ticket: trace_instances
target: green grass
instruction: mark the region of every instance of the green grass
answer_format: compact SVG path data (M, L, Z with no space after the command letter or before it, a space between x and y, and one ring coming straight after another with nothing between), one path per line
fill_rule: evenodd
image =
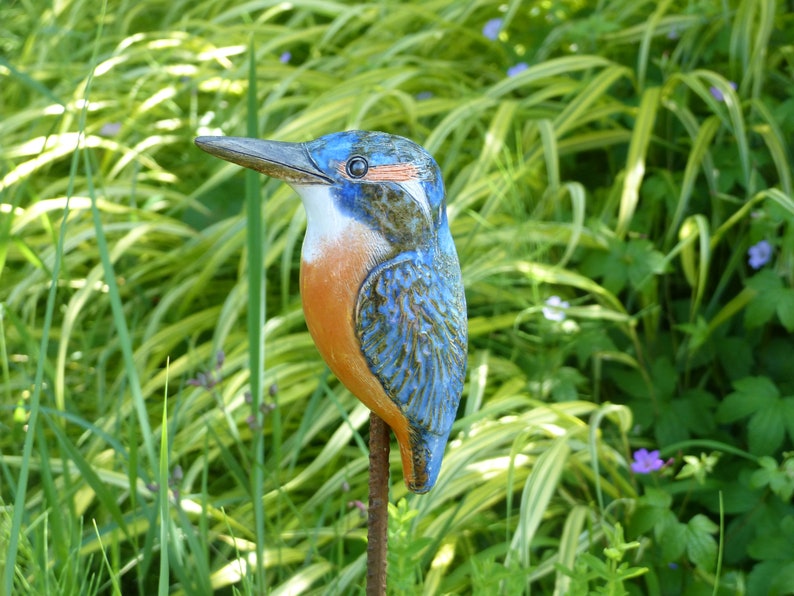
M452 231L460 254L470 316L469 377L438 485L428 496L407 495L396 453L392 461L391 593L475 593L786 594L793 582L794 348L794 199L792 192L794 21L784 7L768 0L633 2L325 2L84 2L11 1L0 8L0 540L1 593L360 593L364 588L366 522L355 502L367 500L366 411L329 373L310 341L300 310L297 274L305 214L289 187L208 157L191 143L200 134L250 135L297 142L347 128L381 129L415 139L434 153L445 175ZM632 451L659 448L668 465L651 475L631 473ZM770 242L771 258L758 270L748 265L747 250L762 240ZM552 294L570 303L561 322L545 318L542 307ZM504 20L498 40L487 39L481 28L496 16ZM529 68L507 77L519 61Z

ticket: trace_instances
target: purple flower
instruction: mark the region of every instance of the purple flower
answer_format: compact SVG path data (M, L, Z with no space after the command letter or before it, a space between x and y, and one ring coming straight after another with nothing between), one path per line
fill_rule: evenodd
M772 253L772 247L769 242L765 240L762 240L757 243L748 249L748 263L752 268L757 270L770 261Z
M507 71L507 77L511 77L515 76L524 71L528 69L528 65L524 62L521 62L511 67Z
M632 472L639 474L647 474L651 472L656 471L662 468L664 464L663 460L659 456L659 450L648 451L647 449L642 448L634 452L633 456L634 458L630 465Z
M105 137L112 137L117 135L121 129L121 122L110 122L104 124L100 129L98 134Z
M213 378L211 374L209 375L202 372L198 372L195 378L187 379L187 384L196 387L202 387L208 390L213 388L218 382Z
M719 88L715 86L711 86L709 90L713 97L718 101L724 101L724 94ZM737 85L734 81L729 81L728 84L733 90L737 90Z
M487 38L491 40L495 40L498 38L503 22L501 18L495 18L489 20L484 26L482 30L483 35Z
M280 55L279 60L280 62L284 64L289 63L292 57L290 52L289 51L285 51Z
M358 500L348 501L347 505L350 509L354 508L358 509L362 517L366 517L367 513L367 507L362 501Z
M429 99L433 97L433 93L430 91L423 91L416 94L416 99L419 101L423 101Z
M559 296L554 295L550 297L545 301L545 305L542 309L543 316L548 320L559 322L565 320L566 316L564 309L567 309L570 305L567 301L563 301Z

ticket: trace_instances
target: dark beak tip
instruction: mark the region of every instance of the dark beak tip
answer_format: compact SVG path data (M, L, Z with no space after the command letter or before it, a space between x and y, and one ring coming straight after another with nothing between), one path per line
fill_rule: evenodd
M224 137L210 136L199 136L194 138L194 144L201 149L205 149L210 146L216 144L217 140Z
M199 136L194 139L195 146L201 149L206 151L207 146L210 144L209 138L210 140L212 137L203 136Z

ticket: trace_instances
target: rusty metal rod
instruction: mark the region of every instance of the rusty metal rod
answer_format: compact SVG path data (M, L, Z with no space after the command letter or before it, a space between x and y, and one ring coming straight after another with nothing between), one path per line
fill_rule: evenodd
M389 479L390 430L386 423L372 412L370 417L369 460L369 495L367 545L367 577L366 592L367 596L382 596L386 595L387 575Z

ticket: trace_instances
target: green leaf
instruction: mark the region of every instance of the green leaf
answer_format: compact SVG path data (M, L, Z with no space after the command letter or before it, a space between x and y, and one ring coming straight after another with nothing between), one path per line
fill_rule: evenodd
M769 322L776 313L777 304L774 296L774 292L761 293L754 297L749 303L745 311L745 324L748 329L752 329L763 325Z
M794 456L789 452L780 467L775 459L766 456L759 458L760 469L756 470L750 477L750 483L753 488L762 488L767 487L784 502L788 502L794 494Z
M772 397L776 398L780 396L777 386L768 377L762 376L756 377L748 377L737 381L732 384L737 391L750 395L756 395L760 397Z
M794 444L794 397L787 397L782 400L782 406L784 411L783 418L789 439Z
M717 418L719 422L727 423L735 421L750 415L757 411L774 403L779 397L779 392L775 384L768 377L747 377L732 383L736 390L725 398L718 408L717 413Z
M788 561L791 557L791 553L794 553L794 517L790 516L786 516L780 522L778 531L771 535L766 532L758 536L748 545L747 550L748 554L755 559L759 560L782 561Z
M770 292L784 288L781 279L772 271L768 269L764 269L746 281L746 286L758 292L759 294L764 295Z
M646 489L645 494L638 499L638 503L645 506L667 509L672 505L672 497L668 491L650 487Z
M664 524L665 518L671 516L670 507L672 503L672 496L665 491L649 487L644 495L637 500L637 508L631 518L631 523L630 530L633 535L640 535L645 533L658 524Z
M748 288L755 290L756 294L748 304L745 314L745 322L748 328L754 328L767 323L776 315L788 332L794 331L794 290L783 286L782 280L772 271L767 269L760 272L748 280L746 284Z
M582 264L582 271L589 276L602 279L602 283L605 289L614 294L618 293L624 289L627 281L626 265L622 261L622 248L617 243L613 243L610 248L609 252L605 253L598 251L590 253L584 260Z
M774 274L771 270L765 269L746 281L746 286L757 293L749 303L745 312L745 322L748 328L754 328L762 325L771 320L775 313L777 305L775 295L782 287L782 282L778 276Z
M772 589L772 585L781 569L779 561L764 561L754 566L748 577L746 594L760 594L769 595L773 594ZM776 593L781 595L781 592Z
M613 239L609 245L609 252L594 252L587 256L582 264L582 270L592 277L602 278L604 287L612 293L617 293L624 289L627 283L635 290L640 290L650 281L653 276L662 274L665 269L665 260L663 255L655 249L653 243L645 239L631 239L624 241Z
M655 538L661 550L663 560L667 562L679 560L686 550L687 546L687 526L679 521L670 510L664 516L662 520L655 528Z
M770 587L769 594L791 594L792 586L794 586L794 562L789 562L784 565L774 574Z
M665 258L660 252L655 250L652 241L644 240L633 240L628 243L625 257L629 263L629 267L628 272L631 283L637 289L641 289L643 285L649 281L652 276L662 274L665 269Z
M690 434L687 427L687 419L681 416L674 406L664 408L659 414L654 425L654 433L659 445L667 445L686 440L690 438Z
M751 345L747 342L745 337L727 337L718 342L716 348L719 359L723 368L732 380L739 379L748 375L752 372L753 362L753 351Z
M644 174L647 151L652 135L661 94L661 87L647 88L642 96L633 128L633 132L626 159L626 167L620 201L616 235L622 238L628 230L637 206L639 197L639 190Z
M749 451L757 455L765 455L773 453L782 445L785 431L784 426L784 409L781 401L777 400L775 402L761 409L752 416L748 425Z
M698 567L708 572L712 571L716 565L717 549L717 543L713 536L719 529L717 525L704 515L698 514L692 518L686 526L686 548L688 558Z
M794 332L794 290L782 290L776 293L778 300L776 311L781 323L787 331Z

